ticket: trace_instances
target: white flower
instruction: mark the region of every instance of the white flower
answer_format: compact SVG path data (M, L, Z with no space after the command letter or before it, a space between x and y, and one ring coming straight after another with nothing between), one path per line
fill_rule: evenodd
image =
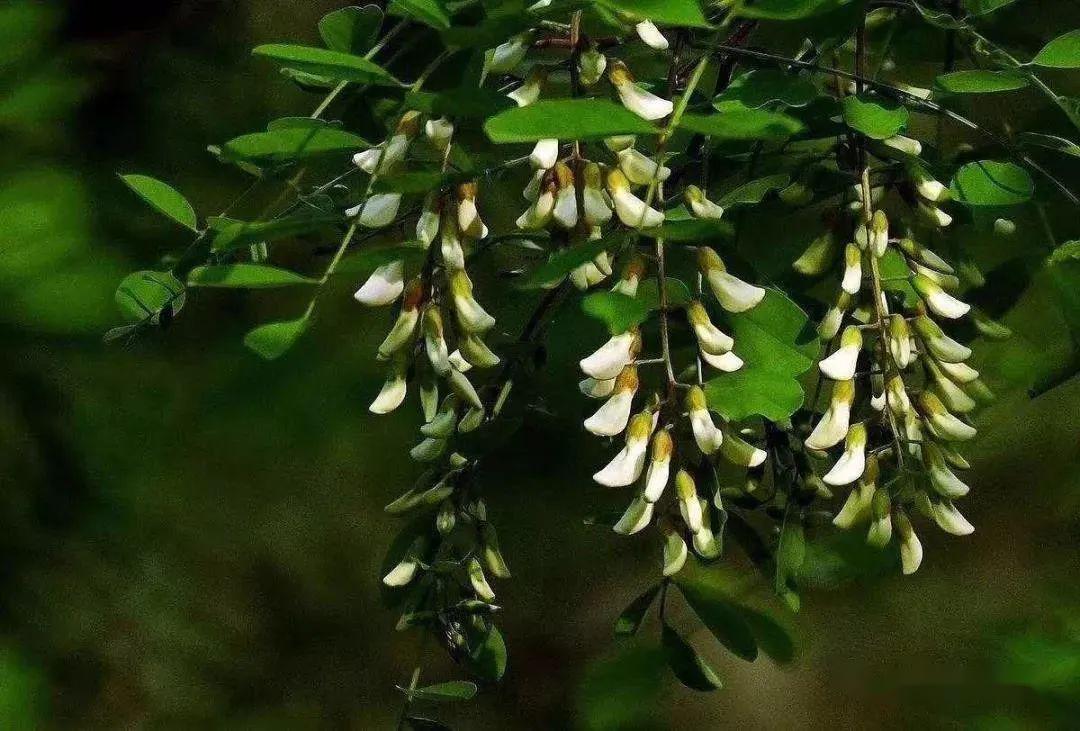
M429 437L421 441L410 450L410 456L414 461L421 462L433 462L440 458L449 442L445 439Z
M602 188L601 173L600 166L590 161L584 168L584 176L583 205L585 222L592 228L606 223L612 217L612 211L605 193Z
M649 440L653 426L652 415L647 412L642 412L633 417L626 432L626 443L622 450L601 470L592 476L599 484L610 487L623 487L631 484L639 478L643 469Z
M699 354L702 360L712 367L724 372L733 372L737 371L743 367L744 361L732 351L718 355L715 355L703 350L699 350Z
M529 34L521 34L494 48L491 52L491 56L487 64L487 69L491 72L501 74L510 72L516 68L524 58L531 44L531 38Z
M995 233L1001 236L1011 236L1016 232L1017 226L1011 219L1003 218L996 218L993 224Z
M956 319L965 316L970 309L970 305L959 300L948 293L929 278L922 274L918 274L912 279L913 286L933 313L941 317Z
M453 124L443 116L442 118L428 120L425 125L425 135L435 148L441 152L445 152L449 146L454 130Z
M542 170L546 170L554 167L558 159L560 149L559 140L555 139L543 139L537 141L529 157L530 164L535 169Z
M867 431L864 423L858 423L850 427L846 438L844 452L831 469L822 478L826 484L836 486L849 484L862 476L866 464L865 450L867 439Z
M697 251L699 268L722 307L729 312L738 313L751 309L761 302L766 293L764 289L747 283L728 273L722 259L711 248L699 247Z
M907 415L911 408L910 400L903 380L901 376L897 374L892 376L886 386L885 397L887 403L891 411L898 416L902 417Z
M586 290L604 280L606 277L593 261L588 261L574 268L569 275L571 281L576 288L582 291Z
M720 447L720 454L727 461L738 466L747 467L756 467L761 465L767 457L767 453L763 450L755 447L741 438L738 434L730 430L726 426L721 428L723 437Z
M921 543L913 529L910 520L903 511L898 510L895 515L896 528L900 538L900 552L902 571L906 576L915 573L920 566L923 558L923 549Z
M442 318L437 306L430 306L425 310L423 323L425 350L434 371L441 375L446 373L450 368L448 347L445 339Z
M965 496L970 491L970 487L966 484L949 468L942 450L930 440L923 445L923 458L933 486L936 491L945 498L954 499Z
M808 449L825 450L837 444L846 437L849 426L850 410L855 391L853 381L847 380L834 382L830 404L827 410L805 442Z
M668 431L661 428L655 435L652 441L649 466L646 475L645 487L642 495L644 499L651 503L658 503L669 480L671 457L673 450L673 441Z
M437 194L431 193L425 199L424 204L416 225L416 238L426 246L430 246L438 234L440 221L439 202Z
M362 304L369 306L381 306L389 304L396 300L402 293L404 289L404 263L400 260L396 260L378 267L355 293L354 298Z
M954 268L944 259L928 248L922 246L912 239L908 238L900 239L899 245L900 249L910 258L914 259L928 267L944 273L951 274L954 272Z
M859 247L865 250L869 248L875 256L879 258L884 255L888 245L888 219L881 209L874 212L871 222L862 224L856 229L855 240Z
M489 603L495 601L495 594L487 580L484 573L483 568L478 559L474 557L468 561L468 573L471 586L477 597L482 601Z
M704 454L710 455L716 452L721 446L724 438L721 430L717 428L711 417L704 392L700 387L695 386L688 391L686 399L686 406L696 444Z
M444 267L450 272L464 270L465 264L465 254L459 236L457 225L457 216L444 210L441 227L440 250Z
M971 355L971 349L947 336L944 332L935 322L925 315L921 315L914 320L914 328L932 355L941 362L958 363L968 359Z
M943 373L947 375L950 380L960 384L967 384L977 380L980 372L963 362L957 363L940 362L938 365Z
M858 246L853 244L847 244L845 248L845 266L841 286L842 290L850 295L855 295L860 291L862 282L862 257L861 252Z
M579 62L579 79L584 86L591 86L599 81L607 67L607 60L605 56L594 47L590 47L580 55Z
M951 413L936 395L927 390L918 395L920 411L932 433L940 439L947 441L966 441L972 439L976 434L976 429Z
M721 355L731 350L734 345L734 340L720 330L712 323L706 310L700 302L692 301L687 307L687 316L695 335L702 350L713 355Z
M891 540L893 529L891 515L891 503L888 492L884 490L876 490L871 506L871 515L872 519L867 536L867 544L878 549L884 548Z
M459 425L459 431L464 433L472 429L465 427L470 416L477 419L477 427L483 416L483 404L468 378L456 368L451 368L446 377L452 390L464 401L473 407L473 409L480 412L478 416L470 413L463 417Z
M379 347L377 352L379 359L386 359L412 341L415 332L420 318L419 306L423 298L423 292L418 282L413 282L405 293L400 313L389 333Z
M927 359L925 363L934 381L934 391L942 400L950 411L961 413L967 413L974 410L977 405L974 399L970 396L959 386L945 375L932 359Z
M913 165L909 167L909 174L919 196L928 201L936 203L948 200L949 196L949 191L948 187L932 177L921 167L917 165Z
M403 402L407 392L407 384L406 377L407 363L399 359L393 366L388 374L385 382L376 398L369 407L370 412L377 414L387 414L397 409Z
M699 501L695 483L690 474L684 470L679 470L675 479L675 483L680 510L684 522L691 533L695 533L702 528L702 509Z
M635 498L622 517L613 527L614 531L623 535L631 535L639 532L649 525L653 516L654 506L640 496Z
M629 181L620 170L614 169L608 172L606 181L609 193L612 199L616 213L623 224L632 228L654 228L661 225L664 220L664 213L648 206L630 190Z
M654 179L659 182L666 181L671 173L670 168L660 165L655 161L634 148L628 148L617 152L620 169L631 183L637 185L649 185Z
M663 565L662 572L665 577L669 577L678 573L684 567L688 554L688 548L684 539L670 522L665 520L662 524L664 537L663 554Z
M358 220L359 224L367 228L380 228L390 225L396 217L401 201L401 193L384 193L370 196L364 203L346 211L346 217L352 217L359 216Z
M948 214L936 206L924 202L920 200L917 205L917 211L924 220L931 225L941 228L948 227L952 222L952 217Z
M594 399L607 398L614 390L615 382L615 378L603 380L595 379L591 377L587 377L578 383L579 389L583 395Z
M524 107L536 102L539 98L543 84L546 79L546 74L542 69L536 68L526 79L523 84L513 91L507 94L507 97L514 101L520 107Z
M578 218L578 211L574 180L574 175L568 166L560 162L555 165L555 175L558 186L552 213L552 217L558 225L566 229L572 229L576 226Z
M894 314L889 317L888 330L888 341L889 351L898 368L905 369L910 364L912 359L911 336L907 322L903 316Z
M625 65L620 61L616 61L611 64L608 72L610 81L616 89L623 105L628 109L646 120L656 120L668 116L673 110L672 102L661 98L637 86Z
M895 136L882 140L883 144L906 155L917 156L921 154L922 150L921 144L918 140L901 135L895 135Z
M499 364L500 359L484 342L478 334L465 333L459 339L459 350L465 360L469 363L479 368L489 368Z
M640 336L636 328L612 337L600 347L597 351L580 361L580 367L585 374L599 380L607 380L616 378L626 365L632 363L640 346Z
M495 320L474 298L472 293L473 289L472 284L464 270L456 270L451 277L451 287L452 301L459 323L464 331L468 333L481 333L493 328Z
M932 517L939 527L944 531L953 535L960 536L970 535L975 530L971 523L960 513L951 500L946 499L936 503L932 503Z
M860 481L849 493L840 511L834 516L833 523L836 527L843 529L849 529L865 521L871 514L871 507L876 488L872 482Z
M635 30L640 39L647 45L654 49L660 50L664 50L669 47L669 43L667 39L651 21L646 20L635 24Z
M841 290L837 299L837 303L827 311L818 326L818 334L822 340L830 340L838 334L845 314L851 303L851 296Z
M857 361L863 345L863 339L860 328L856 326L849 326L844 329L841 337L840 346L833 354L819 362L819 368L826 377L836 381L847 381L854 377Z
M636 297L639 285L645 270L645 265L643 260L639 257L635 255L627 262L619 281L612 289L613 292L617 292L625 295L629 297Z
M458 229L461 233L474 239L485 238L488 233L488 229L481 219L476 203L478 187L476 182L467 182L458 186Z
M591 433L600 436L616 436L624 431L629 420L634 396L637 391L639 383L636 367L632 364L625 367L616 379L612 395L608 399L592 416L585 420L584 425L585 429Z
M724 212L724 208L708 199L703 191L698 187L694 185L688 185L684 192L684 198L692 214L697 218L713 220L720 220Z
M554 209L556 188L554 182L550 181L532 204L516 221L516 226L523 230L536 230L544 228L551 219Z
M353 158L353 164L369 175L377 173L383 175L389 172L399 164L406 156L410 141L408 133L399 132L388 139L385 143L356 154Z

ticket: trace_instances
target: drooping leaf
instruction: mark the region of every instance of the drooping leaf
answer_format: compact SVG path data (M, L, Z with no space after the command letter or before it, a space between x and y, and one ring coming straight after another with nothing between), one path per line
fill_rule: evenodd
M467 659L467 664L474 675L483 680L491 682L495 682L501 679L505 673L507 665L507 650L504 639L498 628L492 625L489 631L484 634Z
M916 2L914 6L916 10L927 23L937 28L948 30L960 30L968 27L965 21L945 11L928 7Z
M461 88L435 92L408 92L404 103L408 108L438 116L444 116L454 119L485 119L513 107L514 103L505 95L487 88Z
M738 609L752 632L761 651L778 663L789 663L795 658L795 645L789 632L778 622L766 613L744 606L739 606Z
M614 729L651 729L664 727L660 717L662 706L659 702L666 673L665 657L662 648L639 643L619 643L615 654L590 664L580 685L577 703L577 717L581 722L582 731L610 731Z
M615 622L614 631L617 636L630 636L635 635L641 626L649 609L660 591L660 585L654 585L637 597L624 609Z
M955 201L972 206L1002 206L1017 205L1029 201L1034 193L1034 184L1030 175L1025 169L1013 163L988 160L967 163L957 171L952 180L950 190Z
M273 360L282 356L292 347L308 328L310 317L306 314L299 318L292 320L268 323L257 327L247 333L244 339L244 345L266 360Z
M312 284L318 281L291 271L271 266L247 263L239 263L227 265L210 265L197 267L188 274L188 286L251 289L263 289Z
M585 313L605 323L613 335L623 333L646 320L651 310L648 303L621 293L605 291L591 293L582 299L582 308Z
M362 57L338 51L291 44L267 44L254 48L254 54L275 60L288 67L307 73L336 80L400 87L401 83L388 72L373 62Z
M598 99L564 99L542 101L523 107L506 110L487 120L484 125L485 131L493 143L534 142L543 139L579 140L600 138L628 134L653 134L658 130L650 123L623 107L608 100Z
M758 653L757 644L747 622L735 603L714 584L687 577L680 576L675 580L677 585L690 606L718 641L736 656L748 661L755 660Z
M1017 141L1023 144L1053 150L1075 157L1080 157L1080 145L1066 138L1054 135L1030 132L1022 132L1017 135Z
M599 0L600 4L618 12L626 13L637 19L649 19L658 24L676 26L705 28L710 27L697 0Z
M233 139L222 146L222 153L226 158L257 163L281 163L324 155L348 155L370 145L359 136L334 127L322 126L315 127L289 126L278 126L270 131L245 135Z
M1066 69L1080 68L1080 28L1064 34L1047 43L1034 58L1031 63L1042 67Z
M320 36L329 49L350 54L362 54L369 50L376 42L383 19L383 13L380 7L373 4L362 6L349 6L330 12L321 19L318 25Z
M749 141L786 139L804 130L804 123L793 117L779 112L728 105L721 111L709 115L685 114L680 121L679 126L684 129L720 140L736 140Z
M412 690L408 692L413 699L425 701L442 702L449 702L469 700L476 696L478 689L475 683L467 681L450 681Z
M388 13L401 17L410 17L437 30L447 30L451 24L449 13L441 0L392 0L388 9Z
M221 223L212 242L212 250L220 252L227 251L254 243L289 238L311 233L332 227L341 222L341 217L330 214L311 214L303 213L263 222L254 222L230 220Z
M124 278L116 290L115 297L118 306L125 319L132 323L148 321L157 324L167 324L180 310L186 302L186 291L184 285L169 272L140 271L131 274Z
M768 193L785 188L790 182L790 176L782 173L756 179L739 186L720 197L716 202L726 208L738 205L755 205L760 203Z
M767 70L759 69L746 72L732 80L726 89L713 100L714 107L721 111L733 103L748 108L756 109L772 104L794 107L802 107L807 105L819 95L819 90L808 77L776 70Z
M545 262L532 271L519 286L523 289L538 289L558 283L563 278L580 265L593 260L613 243L606 240L597 240L588 242L558 251Z
M662 630L662 645L668 665L682 684L691 689L706 692L722 688L721 680L706 660L669 625L665 623Z
M966 70L948 73L937 77L934 84L941 90L950 93L962 94L973 93L993 93L1018 90L1027 87L1029 83L1026 77L1019 73L1011 71Z
M862 98L854 96L846 96L843 101L843 115L845 123L854 130L872 139L885 139L896 135L906 126L908 119L908 112L905 107L876 98Z
M153 209L177 223L193 231L198 231L198 223L196 213L191 205L184 196L169 185L152 177L142 175L132 174L120 176L122 181Z
M733 373L723 373L708 381L705 390L710 408L730 420L739 420L758 415L776 421L788 418L801 406L805 396L797 377L813 366L820 351L820 341L806 314L793 302L779 291L770 289L760 304L749 311L730 316L736 354L744 360L744 367Z
M796 591L795 579L804 561L806 553L805 533L801 518L790 504L785 513L776 551L776 565L775 590L795 612L799 610L799 598Z

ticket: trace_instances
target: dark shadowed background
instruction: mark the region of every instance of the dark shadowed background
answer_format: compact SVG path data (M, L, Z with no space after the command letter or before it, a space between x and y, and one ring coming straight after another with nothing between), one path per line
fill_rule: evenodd
M286 358L267 365L241 347L250 326L296 309L289 295L198 292L172 327L128 345L102 345L101 334L118 321L112 293L125 272L153 266L186 243L182 231L145 209L116 178L116 172L143 172L173 183L204 213L217 213L244 187L243 175L218 163L205 148L283 116L309 112L314 101L248 52L257 43L285 40L316 43L316 20L342 2L282 0L179 0L144 3L11 1L0 4L0 504L0 728L388 728L397 720L400 694L419 652L417 637L393 631L398 616L379 603L378 570L398 523L381 510L419 470L406 459L418 418L412 412L379 419L366 412L382 377L371 355L387 326L385 313L362 311L349 296L356 283L343 276L306 340ZM602 450L573 426L586 406L573 397L572 368L545 376L563 394L561 417L530 422L487 477L489 505L515 578L498 586L511 662L504 682L440 716L461 729L720 728L1074 727L1080 717L1080 592L1078 588L1080 383L1075 380L1032 401L1024 392L1033 374L1068 350L1066 334L1039 277L1006 320L1018 337L978 348L977 362L1001 397L980 419L983 432L973 451L975 489L963 508L978 530L965 540L922 529L928 557L917 576L904 578L893 568L841 583L825 557L809 568L801 614L768 604L798 638L794 664L744 663L695 638L717 662L726 689L706 696L627 669L648 661L655 627L636 644L616 644L609 629L615 616L659 569L651 547L582 523L589 511L613 503L587 479ZM550 362L563 365L597 338L596 329L567 307L552 326ZM463 675L429 646L423 678L433 682ZM732 584L756 591L744 556L729 548ZM1028 9L1008 22L1030 22L1068 4L1020 2ZM1019 244L1042 235L1032 218L1020 217ZM524 305L508 317L511 333L524 317Z

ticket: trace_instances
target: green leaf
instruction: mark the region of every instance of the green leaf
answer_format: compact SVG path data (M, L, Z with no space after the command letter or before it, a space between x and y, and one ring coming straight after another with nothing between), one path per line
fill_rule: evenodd
M330 12L320 20L318 26L320 35L328 48L335 51L352 54L364 54L375 44L383 18L383 11L376 5L370 4L362 7L352 6Z
M401 86L400 82L378 65L362 57L337 51L305 46L288 44L267 44L256 47L252 53L278 61L291 68L307 73L336 80L390 86Z
M666 277L665 286L668 308L674 308L683 307L689 304L694 298L688 286L682 281L673 277ZM645 304L651 310L661 310L658 285L655 279L649 279L641 283L636 294L636 299Z
M767 614L745 606L739 606L738 609L753 633L759 647L767 656L780 663L789 663L794 659L795 649L790 633L779 623Z
M647 302L620 293L607 291L591 293L582 299L582 308L585 313L604 322L613 335L620 334L645 321L651 311Z
M212 265L196 267L188 274L188 286L197 287L241 288L246 289L265 289L289 286L313 284L316 280L298 274L291 271L270 266L246 263L239 263L227 265Z
M1029 83L1027 78L1022 74L1012 71L966 70L940 75L935 81L935 85L944 92L961 94L970 93L993 93L1018 90L1027 87Z
M449 13L443 3L439 0L392 0L388 9L388 13L401 17L410 17L437 30L447 30L451 24Z
M244 345L266 360L274 360L285 354L305 332L309 325L309 316L307 314L293 320L274 322L259 326L248 332L244 338Z
M631 636L636 634L640 628L648 611L660 590L660 584L653 586L637 597L624 609L615 622L614 631L617 636Z
M478 689L475 683L467 681L450 681L412 690L407 692L413 699L426 701L441 702L448 702L469 700L476 696Z
M407 92L404 103L406 107L437 116L444 116L454 119L484 119L514 107L514 103L504 94L485 88L460 88L437 92Z
M747 661L755 661L758 653L757 644L748 624L736 605L714 584L678 576L676 583L689 605L719 642L735 655Z
M1080 157L1080 145L1066 138L1054 135L1030 132L1023 132L1017 135L1017 141L1023 144L1053 150L1075 157Z
M785 188L790 182L790 176L786 174L777 174L756 179L743 184L723 195L716 203L726 208L738 205L755 205L760 203L769 192Z
M367 276L379 267L394 261L403 260L406 266L418 265L427 256L427 249L417 241L409 244L379 247L365 248L358 252L344 257L338 267L338 272L344 274Z
M354 134L332 127L279 126L270 131L243 135L223 144L222 153L228 159L265 163L279 163L325 155L347 155L369 146L365 140Z
M877 99L864 99L854 96L846 96L843 101L843 117L846 124L854 130L870 138L880 140L895 136L906 126L908 119L908 111L905 107Z
M640 643L623 642L618 644L614 654L594 662L587 667L580 686L576 705L581 731L611 731L617 729L629 731L666 728L662 718L663 706L660 702L666 676L666 664L662 648Z
M1069 69L1080 68L1080 29L1076 29L1054 39L1044 46L1030 63L1043 67Z
M709 219L686 218L681 220L668 218L659 228L641 230L642 236L657 239L662 239L666 242L690 242L713 241L717 239L731 239L734 230L732 224L726 221L720 221Z
M263 222L252 222L232 220L221 221L212 243L212 249L217 252L228 251L255 243L294 237L319 231L341 223L341 216L329 214L313 214L303 213Z
M132 174L120 176L122 181L151 207L168 218L193 231L198 231L197 217L193 208L184 196L168 184L148 176Z
M772 104L777 104L793 107L804 107L819 96L819 90L808 77L775 70L752 70L735 78L722 93L715 98L713 104L720 112L733 103L746 108L756 109Z
M535 142L542 139L581 140L628 134L655 134L658 128L620 105L605 99L563 99L542 101L523 107L506 110L487 120L484 125L485 131L493 143Z
M519 286L523 289L539 289L556 284L572 271L580 265L592 260L613 243L604 239L592 241L559 251L554 254L545 262L532 271Z
M785 514L776 552L776 570L775 585L776 591L790 603L794 588L794 581L804 561L806 554L805 534L801 519L795 512L794 508L790 504ZM797 610L797 604L792 608ZM797 602L797 597L793 600Z
M735 8L736 14L741 17L774 20L798 20L834 11L848 4L854 0L741 0Z
M721 140L739 140L743 141L766 140L783 140L802 131L804 127L802 122L788 115L778 112L725 105L723 111L709 115L685 114L679 122L680 128Z
M679 680L688 688L700 691L712 691L722 687L721 681L709 664L671 626L665 623L662 630L662 645L668 665Z
M626 13L637 19L649 19L658 24L676 26L708 28L709 24L702 11L698 0L599 0L599 4L617 12Z
M116 303L127 321L133 323L148 321L157 324L167 324L180 310L186 302L186 291L184 285L169 272L140 271L131 274L124 278L118 287L115 294Z
M966 164L959 169L952 179L950 190L955 201L971 206L1007 206L1025 203L1032 198L1034 191L1034 184L1027 170L1013 163L985 160Z
M952 30L960 30L969 27L964 21L955 17L947 12L926 7L916 2L914 5L917 11L928 24L941 29Z
M706 383L705 390L710 408L730 420L740 420L757 415L776 421L786 419L801 407L805 395L797 377L814 366L820 351L820 343L815 329L804 312L781 292L770 289L760 304L747 312L730 315L736 354L746 362L743 368L733 373L722 374Z
M468 657L467 662L470 669L478 678L491 682L495 682L501 679L505 673L507 665L507 651L504 639L498 628L493 625Z

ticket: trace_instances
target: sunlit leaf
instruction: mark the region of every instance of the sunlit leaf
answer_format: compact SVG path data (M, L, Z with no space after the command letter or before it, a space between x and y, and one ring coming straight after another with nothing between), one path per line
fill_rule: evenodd
M1032 64L1045 67L1067 69L1080 68L1080 28L1064 34L1054 39L1044 46L1031 62Z
M362 54L369 50L376 42L383 17L383 11L376 5L370 4L361 7L351 6L332 11L323 17L318 24L319 32L325 44L332 50L352 54Z
M582 308L585 313L605 323L612 335L624 332L646 320L651 310L648 303L621 293L606 291L592 293L582 298Z
M878 99L848 96L843 99L843 115L845 123L854 130L872 139L885 139L896 135L906 126L908 119L908 112L905 107Z
M169 272L139 271L126 276L118 287L115 294L116 302L122 314L129 322L136 323L146 321L156 324L167 324L184 305L186 300L186 291L184 285Z
M809 77L775 70L765 70L759 69L744 73L732 80L726 89L714 99L714 107L723 111L726 105L739 104L747 108L760 108L770 104L777 104L793 107L802 107L807 105L821 93Z
M945 92L961 94L972 93L993 93L1017 90L1027 87L1029 83L1026 77L1019 73L1010 71L964 70L941 75L935 81L935 85Z
M408 691L409 695L416 700L439 702L448 702L469 700L476 696L478 689L475 683L467 681L450 681Z
M207 287L257 289L263 289L312 284L317 281L291 271L270 266L246 263L238 263L227 265L212 265L196 267L188 274L188 285L195 287Z
M709 27L698 0L599 0L600 4L613 10L628 14L637 19L649 19L658 24L689 27Z
M399 86L400 82L378 65L362 57L338 51L291 44L267 44L254 48L254 54L275 60L289 67L311 74L336 80L394 86Z
M168 184L148 176L132 174L133 175L121 175L121 180L151 207L168 218L193 231L198 229L197 216L192 206L184 196Z
M305 315L293 320L274 322L262 325L248 332L244 338L244 345L266 360L273 360L282 356L294 345L307 329L309 325L309 315Z
M972 206L1005 206L1022 204L1030 200L1034 192L1034 184L1030 175L1025 169L1013 163L988 160L967 163L959 169L953 178L950 187L952 196L956 201Z
M657 130L653 125L620 105L605 99L565 99L541 101L524 107L506 110L487 120L483 126L488 136L494 143L534 142L542 139L581 140L628 134L655 134Z
M259 163L279 163L325 155L349 155L370 145L359 136L334 127L322 126L279 126L269 131L244 135L233 139L221 146L224 157Z
M410 17L437 30L444 30L450 27L450 16L444 4L439 0L392 0L387 11L392 15Z
M684 129L720 140L782 140L798 133L804 128L803 122L786 114L761 109L741 108L726 105L722 111L709 115L685 114L680 121L679 126Z

